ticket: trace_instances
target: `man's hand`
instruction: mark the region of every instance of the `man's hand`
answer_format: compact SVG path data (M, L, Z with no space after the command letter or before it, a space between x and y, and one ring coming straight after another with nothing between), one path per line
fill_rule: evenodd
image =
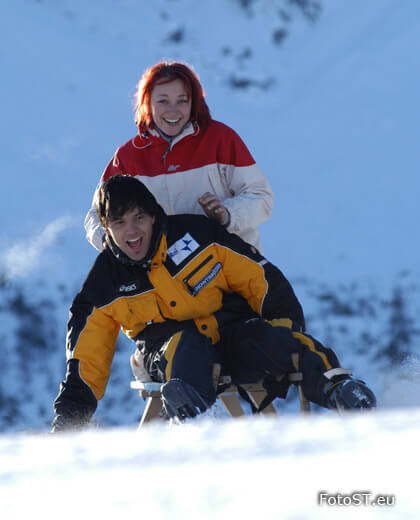
M224 226L228 226L230 222L230 215L228 211L216 196L206 191L198 200L206 215L210 218L214 219Z

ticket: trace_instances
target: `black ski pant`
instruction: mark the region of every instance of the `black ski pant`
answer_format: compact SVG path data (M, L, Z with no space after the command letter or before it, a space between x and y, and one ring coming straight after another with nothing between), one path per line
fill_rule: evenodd
M258 382L262 380L273 380L277 377L299 371L303 373L302 390L307 399L322 406L326 406L322 390L322 373L340 366L336 354L309 335L294 329L291 320L285 319L268 321L257 318L237 322L221 331L221 341L213 346L209 339L192 329L177 332L166 342L154 357L152 365L152 376L162 382L166 382L172 379L180 379L189 384L211 404L215 402L216 396L213 379L213 365L217 362L221 364L222 373L231 375L235 384ZM292 354L297 354L298 368L292 362Z

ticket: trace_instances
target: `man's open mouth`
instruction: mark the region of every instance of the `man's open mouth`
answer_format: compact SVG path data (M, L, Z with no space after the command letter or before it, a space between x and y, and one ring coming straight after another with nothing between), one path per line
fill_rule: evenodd
M143 237L137 237L139 238L131 239L126 241L127 244L131 249L136 250L140 248L143 240Z

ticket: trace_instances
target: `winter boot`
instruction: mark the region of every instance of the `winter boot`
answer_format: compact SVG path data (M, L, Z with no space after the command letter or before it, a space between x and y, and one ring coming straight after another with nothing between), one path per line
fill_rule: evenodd
M195 417L210 407L211 403L207 402L192 386L179 379L172 379L163 385L161 389L163 407L164 411L169 419L177 418L181 423L187 419Z
M327 406L331 409L336 409L339 411L357 409L371 409L376 407L376 399L374 394L363 381L349 377L335 382L331 380L324 388Z

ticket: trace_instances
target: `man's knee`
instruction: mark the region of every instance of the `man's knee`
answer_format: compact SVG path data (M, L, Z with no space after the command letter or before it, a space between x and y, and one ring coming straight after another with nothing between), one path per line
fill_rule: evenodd
M297 344L292 335L290 330L284 327L274 327L265 320L256 318L240 324L231 338L227 347L229 354L232 375L242 382L255 382L264 379L266 375L278 376L290 373L293 369L291 354L296 351Z

